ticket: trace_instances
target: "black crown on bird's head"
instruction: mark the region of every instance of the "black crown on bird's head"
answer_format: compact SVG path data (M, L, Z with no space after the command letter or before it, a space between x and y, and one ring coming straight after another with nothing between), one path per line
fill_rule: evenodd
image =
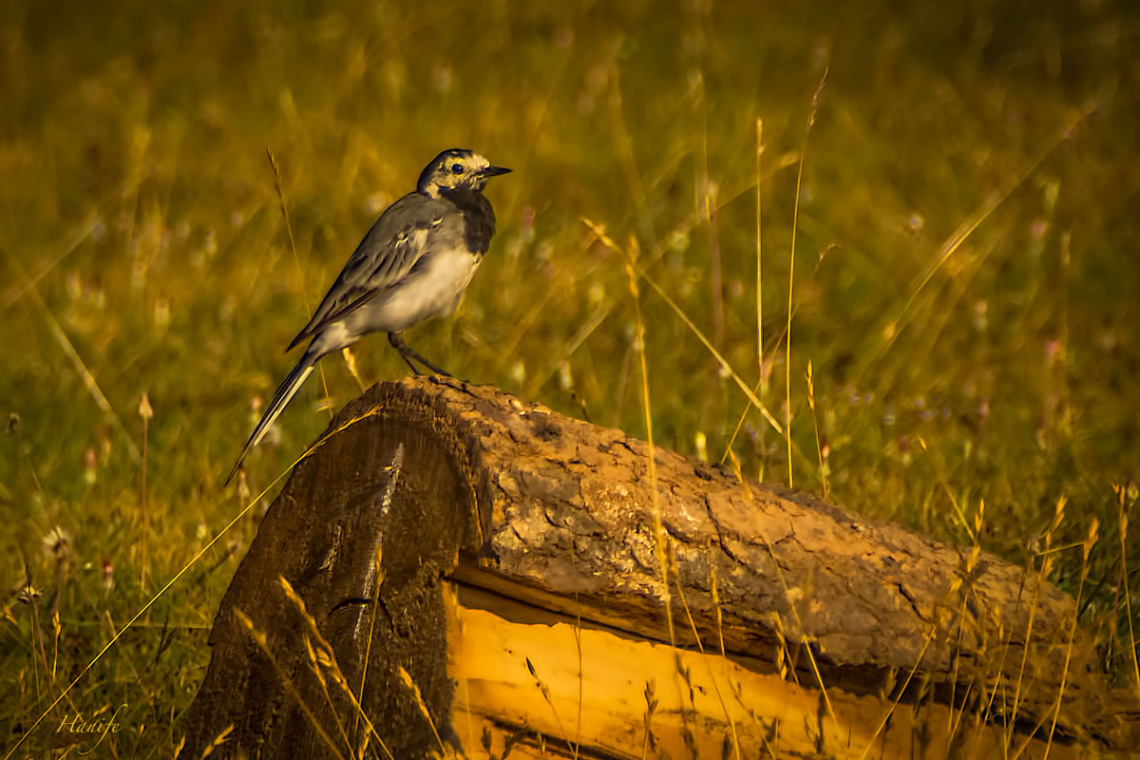
M434 158L422 172L417 184L417 192L435 198L443 192L465 189L473 191L481 191L490 177L508 173L510 169L494 166L483 156L467 149L450 149L444 151Z

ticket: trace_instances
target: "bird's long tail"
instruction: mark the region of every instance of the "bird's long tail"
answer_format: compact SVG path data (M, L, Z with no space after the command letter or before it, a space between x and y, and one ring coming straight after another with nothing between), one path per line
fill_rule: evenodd
M280 385L265 412L255 427L226 480L226 486L231 481L249 452L258 445L270 428L313 370L318 357L307 352Z

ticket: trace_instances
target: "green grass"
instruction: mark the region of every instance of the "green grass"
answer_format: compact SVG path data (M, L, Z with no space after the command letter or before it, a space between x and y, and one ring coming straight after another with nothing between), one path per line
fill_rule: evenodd
M1072 4L948 3L902 11L890 4L686 4L348 3L326 11L307 3L117 3L114 12L90 4L12 1L0 20L0 317L3 327L0 398L20 422L0 442L1 574L7 590L0 677L0 745L22 734L109 638L243 506L222 483L252 424L251 399L270 393L292 363L282 352L379 210L411 187L423 164L445 146L471 147L516 171L488 188L501 228L457 318L412 330L408 342L458 375L642 437L646 429L625 259L600 244L581 219L600 224L622 249L635 237L644 268L749 384L757 382L755 121L763 119L763 319L768 378L760 399L784 421L785 373L790 376L792 469L796 488L823 489L815 429L826 444L829 497L845 507L960 543L972 542L963 514L987 504L982 546L1020 564L1040 566L1039 543L1060 497L1068 499L1052 579L1074 592L1090 520L1102 525L1082 600L1082 619L1098 637L1112 682L1138 691L1121 574L1125 557L1137 596L1140 540L1122 536L1115 483L1130 510L1140 469L1140 222L1135 124L1140 122L1140 14L1124 0ZM250 518L193 568L69 694L70 713L128 703L118 750L134 757L167 756L209 656L204 637L226 583L257 527ZM655 444L720 460L748 402L666 301L644 286L641 295ZM279 421L280 441L260 448L247 463L253 487L268 484L360 389L335 355L322 363L330 400L314 377ZM785 441L752 410L732 448L747 474L787 483ZM353 349L366 382L402 377L406 369L381 335ZM783 361L797 161L805 147L796 244L790 368ZM143 392L152 403L147 459L149 532L140 512ZM298 250L293 257L265 149L276 155ZM17 601L25 560L41 597L34 607ZM71 537L60 563L42 540L57 525ZM938 265L947 240L972 220L977 227ZM825 66L830 71L809 136L805 124ZM710 183L715 183L715 252L705 209ZM33 612L39 615L45 656L34 655ZM49 747L55 727L37 729L30 746ZM816 415L809 410L805 371L812 362ZM59 606L58 657L49 613ZM108 402L103 410L79 365Z

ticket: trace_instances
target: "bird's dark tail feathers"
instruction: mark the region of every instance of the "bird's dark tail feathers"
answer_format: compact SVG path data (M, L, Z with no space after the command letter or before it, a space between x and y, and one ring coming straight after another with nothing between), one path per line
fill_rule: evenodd
M315 367L318 357L306 353L280 385L261 419L255 427L227 478L225 486L231 482L248 453L257 446L281 413L297 392Z

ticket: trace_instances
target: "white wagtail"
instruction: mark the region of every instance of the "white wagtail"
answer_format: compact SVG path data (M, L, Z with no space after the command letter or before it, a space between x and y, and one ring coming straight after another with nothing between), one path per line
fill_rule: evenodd
M452 314L481 262L495 230L495 217L491 205L481 192L489 178L511 170L494 166L484 157L467 149L451 149L438 154L421 173L416 190L388 206L366 234L307 324L292 341L286 351L311 338L305 353L282 383L252 433L225 483L229 483L250 450L260 441L324 355L346 348L368 333L383 331L414 373L420 373L413 360L439 374L448 375L405 344L401 332L432 317Z

